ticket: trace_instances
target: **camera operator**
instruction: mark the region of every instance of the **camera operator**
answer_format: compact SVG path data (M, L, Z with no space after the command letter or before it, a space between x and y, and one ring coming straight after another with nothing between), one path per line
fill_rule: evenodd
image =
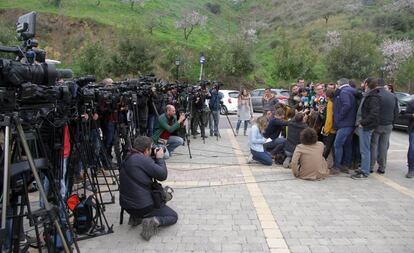
M164 160L162 159L164 155L163 148L155 149L155 157L151 159L151 138L144 136L139 136L134 141L133 149L123 164L123 168L120 172L120 205L130 214L131 218L135 224L139 224L141 218L143 226L141 236L148 241L152 236L156 234L159 226L166 226L176 224L178 217L177 213L165 204L161 204L159 209L154 209L154 201L150 190L153 180L163 181L167 179L167 168Z
M102 125L104 144L105 148L110 159L112 159L112 148L114 141L118 120L118 115L117 108L111 108L113 107L112 103L108 104L105 102L100 104L100 108L102 115ZM107 78L102 81L103 85L104 83L105 88L109 88L113 86L113 81L111 78Z
M159 116L156 125L154 133L152 137L154 143L159 144L164 144L167 148L164 158L168 158L171 156L171 152L179 146L183 145L184 141L181 137L170 135L179 128L182 123L183 125L186 118L184 114L185 113L181 113L179 118L177 122L176 110L173 105L166 105L166 112Z
M148 102L148 129L147 136L150 137L153 135L155 124L158 117L161 112L162 115L164 106L164 101L163 94L161 94L157 92L155 87L152 87L151 90L150 96Z
M210 131L210 136L213 136L213 134L218 137L219 133L218 128L219 124L220 114L220 108L222 101L223 95L219 90L219 86L216 82L212 87L209 92L211 96L209 101L210 113L209 125Z
M192 100L193 115L192 116L192 131L191 131L194 139L196 139L197 131L198 126L200 126L201 137L204 138L208 138L205 134L205 130L204 111L206 106L205 102L206 98L211 96L210 95L206 88L204 84L204 90L202 85L201 88L197 88L197 90L193 93Z

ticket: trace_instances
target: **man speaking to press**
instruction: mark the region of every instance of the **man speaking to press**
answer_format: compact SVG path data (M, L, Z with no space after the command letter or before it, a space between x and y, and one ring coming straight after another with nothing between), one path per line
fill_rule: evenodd
M137 225L142 222L143 226L141 236L148 241L151 237L157 233L159 226L166 226L175 224L178 218L177 213L166 205L164 201L158 202L156 196L157 191L154 192L154 180L163 181L167 179L167 168L163 158L164 152L162 148L154 149L153 157L151 157L152 140L148 137L144 136L139 136L134 140L133 149L124 161L120 174L120 206L127 211L130 215L133 225Z

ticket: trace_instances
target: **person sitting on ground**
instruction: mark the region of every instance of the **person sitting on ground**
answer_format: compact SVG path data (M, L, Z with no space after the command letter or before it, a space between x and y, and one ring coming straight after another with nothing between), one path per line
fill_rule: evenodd
M163 158L164 154L162 147L157 151L154 158L151 157L151 148L152 142L150 138L145 136L139 136L134 141L132 150L123 163L119 177L120 183L119 187L120 197L120 205L130 214L133 225L137 225L142 222L143 226L141 236L148 241L151 237L157 233L159 226L166 226L176 224L178 217L177 213L165 204L161 204L160 209L155 209L154 202L151 191L151 186L153 179L163 181L167 179L167 168Z
M293 154L291 163L290 164L291 169L294 176L302 179L309 180L320 180L325 178L331 173L328 169L327 163L324 157L323 158L324 144L318 141L318 137L316 131L312 128L305 128L300 134L300 140L301 144L297 145Z
M272 140L271 141L264 144L264 148L268 151L273 155L274 155L280 151L283 150L283 146L286 140L285 138L281 138L279 137L284 127L287 126L287 122L283 120L285 116L285 110L282 108L278 108L275 113L275 114L274 118L270 120L268 125L263 134L264 138L269 138Z
M177 136L173 136L172 133L177 130L180 126L185 120L185 116L182 112L177 122L176 112L176 108L172 105L167 105L165 113L160 115L158 119L152 139L156 144L161 144L167 147L167 149L164 158L168 159L171 155L171 152L184 143L184 141L181 137Z
M300 144L300 134L302 130L308 127L306 123L307 115L306 117L305 113L299 112L288 123L287 138L287 140L284 145L284 150L286 157L284 162L283 163L283 167L288 168L291 160L291 158L297 145Z
M271 155L267 152L265 151L263 145L266 141L262 134L265 130L268 124L268 119L264 116L258 117L254 125L252 126L250 135L249 136L249 145L251 153L248 159L248 163L250 163L254 160L255 160L263 164L268 166L272 165L273 160L272 159Z

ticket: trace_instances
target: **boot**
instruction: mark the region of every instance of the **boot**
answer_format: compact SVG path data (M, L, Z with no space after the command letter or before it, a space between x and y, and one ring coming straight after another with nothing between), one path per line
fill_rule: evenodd
M151 237L157 233L158 232L158 228L160 224L156 217L152 217L150 218L146 218L142 220L143 227L142 228L141 236L142 236L144 240L149 241Z

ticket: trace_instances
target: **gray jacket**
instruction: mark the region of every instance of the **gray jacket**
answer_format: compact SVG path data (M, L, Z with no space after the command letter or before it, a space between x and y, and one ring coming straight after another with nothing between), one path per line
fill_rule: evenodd
M134 153L125 160L119 174L120 186L119 185L120 199L120 205L125 209L150 209L153 205L153 200L149 189L153 178L159 181L163 181L167 179L167 170L165 162L163 159L156 159L155 161L150 157L146 156L141 153ZM145 188L141 184L147 185L149 187Z

